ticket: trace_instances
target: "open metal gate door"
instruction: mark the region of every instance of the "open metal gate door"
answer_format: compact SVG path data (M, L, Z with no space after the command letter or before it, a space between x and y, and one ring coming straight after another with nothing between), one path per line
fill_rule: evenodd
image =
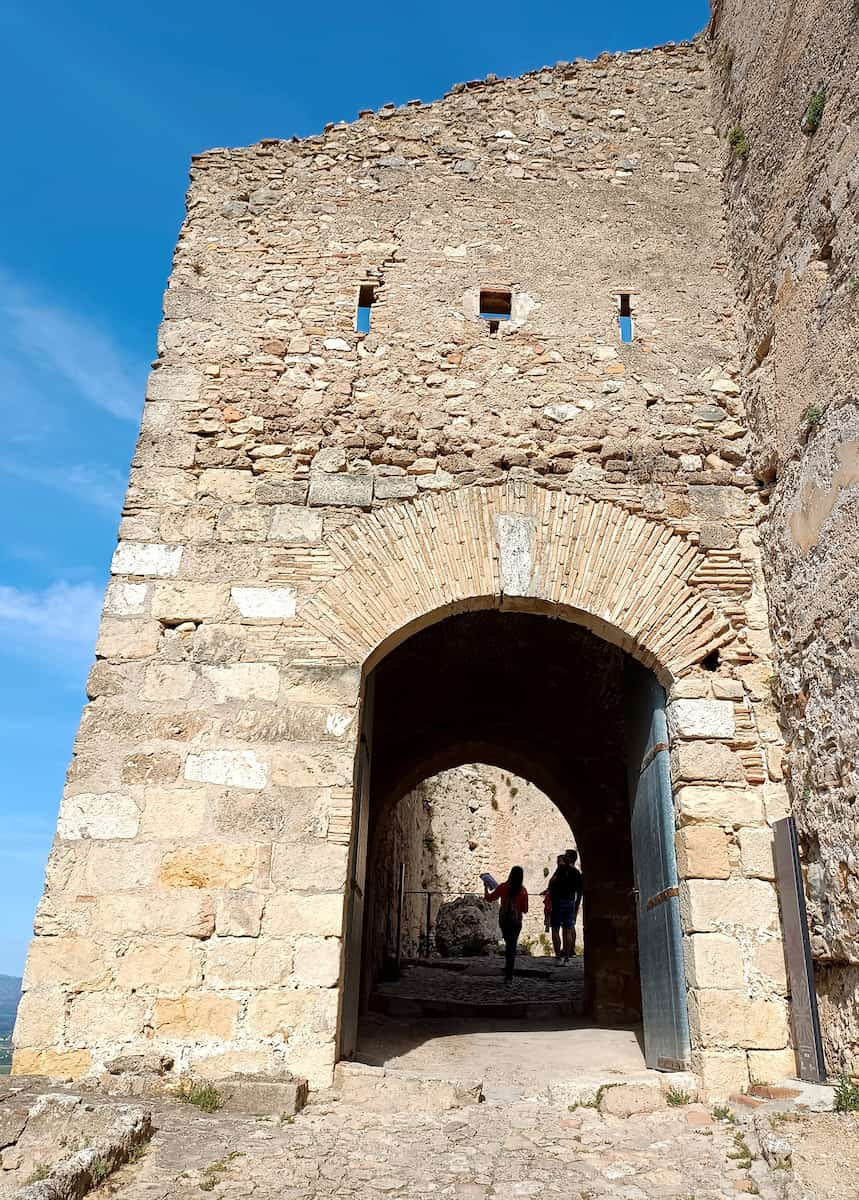
M362 707L361 733L358 750L352 824L346 884L347 888L337 1059L352 1059L356 1053L361 1002L361 969L364 917L370 793L371 737L373 709L373 675L367 679Z
M627 716L632 845L636 894L645 1055L648 1067L663 1070L682 1070L690 1064L690 1045L675 848L675 828L664 690L650 671L636 664L629 664Z

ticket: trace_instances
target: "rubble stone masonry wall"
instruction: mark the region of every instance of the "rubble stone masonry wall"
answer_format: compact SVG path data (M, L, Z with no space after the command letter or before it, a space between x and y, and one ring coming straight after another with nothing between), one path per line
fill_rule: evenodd
M96 1076L113 1054L159 1050L196 1075L292 1070L319 1086L330 1081L335 1054L345 884L362 671L381 645L423 614L502 601L573 617L649 664L672 690L672 749L694 1065L714 1093L792 1069L769 823L786 812L778 732L766 680L772 672L758 543L759 492L750 471L722 194L723 149L713 130L706 45L696 43L561 65L515 79L458 84L444 100L369 113L308 140L214 150L196 157L96 652L29 959L15 1037L15 1071ZM511 288L513 316L494 333L477 314L480 287ZM354 332L360 283L374 283L371 333ZM617 321L619 294L630 293L635 341L621 344Z
M720 134L741 128L747 149L732 156L725 179L730 238L741 297L742 386L754 438L753 471L768 502L762 542L778 675L775 683L787 748L784 770L801 834L819 999L829 1068L859 1070L859 812L859 278L859 13L853 0L719 0L711 29L716 108ZM819 112L817 121L808 105L817 95Z

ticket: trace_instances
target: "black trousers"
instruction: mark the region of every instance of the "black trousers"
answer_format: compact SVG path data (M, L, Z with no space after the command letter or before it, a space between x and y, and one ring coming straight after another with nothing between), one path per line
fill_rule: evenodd
M501 920L500 925L505 944L505 979L511 981L514 976L514 965L518 941L522 926L521 920L517 921Z

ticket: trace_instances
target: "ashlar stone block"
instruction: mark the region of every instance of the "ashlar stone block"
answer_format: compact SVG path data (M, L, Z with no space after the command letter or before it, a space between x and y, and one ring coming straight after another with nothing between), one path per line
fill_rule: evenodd
M88 1049L60 1050L23 1047L14 1051L12 1068L15 1075L40 1075L58 1079L76 1080L82 1077L89 1071L91 1063L91 1053Z
M198 987L202 977L199 943L195 939L158 937L133 942L117 960L116 969L116 978L118 986L129 991L137 990L181 992Z
M696 823L732 828L764 824L763 804L759 792L751 788L724 788L702 785L686 785L677 789L675 797L681 826Z
M747 876L769 880L775 880L775 870L773 836L772 831L768 826L757 828L742 828L738 833L741 861L743 871Z
M14 1037L16 1045L36 1045L47 1046L60 1044L63 1039L65 1020L65 991L59 986L42 986L24 992L18 1004Z
M372 504L373 492L373 476L369 474L333 474L322 472L314 472L311 476L308 498L308 504L315 507L330 506L350 506L366 508Z
M282 703L296 704L352 706L357 703L360 687L360 672L358 668L335 663L307 659L292 661L284 670L280 699Z
M226 614L227 606L227 586L210 583L195 583L181 581L174 583L158 583L154 585L151 608L152 616L158 619L175 622L180 621L217 620Z
M184 935L192 938L207 939L214 931L214 905L211 895L188 889L177 889L173 891L164 890L155 900L150 893L125 892L109 894L99 897L93 923L101 932L128 938L138 935Z
M218 784L225 786L249 789L261 789L267 784L269 771L268 766L253 750L210 750L189 755L185 764L185 777L191 781Z
M672 736L689 739L700 738L733 738L735 731L734 705L727 700L687 699L672 700L668 707L668 724Z
M688 825L677 831L675 838L678 870L682 878L717 879L727 879L731 872L728 851L728 839L722 828L710 825Z
M731 1051L721 1051L710 1049L695 1049L692 1054L692 1069L701 1081L703 1094L710 1100L720 1100L744 1091L749 1087L749 1073L746 1053L738 1049Z
M222 888L234 890L250 886L256 877L258 847L254 844L216 843L184 848L170 851L163 856L160 871L160 883L167 887L214 889Z
M261 895L239 891L228 891L218 896L216 908L216 933L220 937L257 938L260 933L265 898Z
M179 663L155 662L147 665L144 680L143 695L144 699L164 702L186 699L191 693L199 675L190 664Z
M142 543L120 542L114 553L111 564L111 574L119 575L165 577L177 576L181 563L184 547L180 545L170 545L163 543Z
M742 989L744 985L743 958L741 945L736 939L719 933L694 934L684 940L684 954L687 982L690 986L698 988L713 988L725 990Z
M25 990L49 986L68 987L80 991L104 987L110 982L111 974L101 948L94 942L85 938L61 936L34 940L28 956L23 983Z
M147 787L144 791L144 803L140 824L140 834L165 839L180 837L193 837L199 833L203 826L209 794L205 788L178 788Z
M176 998L162 998L156 1001L152 1023L156 1035L164 1038L189 1039L204 1041L226 1041L234 1039L240 1004L235 999L212 993L201 992Z
M680 903L686 932L715 932L739 928L754 930L775 931L779 928L779 915L775 889L770 883L760 880L734 878L726 880L685 880L680 887Z
M346 887L347 847L321 839L310 841L299 841L291 838L288 842L275 844L273 848L272 865L272 882L275 887L297 891L310 890L319 886L320 880L325 880L327 886L334 888Z
M334 988L339 981L341 958L341 942L339 938L327 938L305 937L298 940L295 947L294 962L294 976L300 987L311 987Z
M248 1034L257 1037L276 1037L288 1041L297 1030L311 1034L334 1034L336 1026L338 995L336 991L326 988L287 988L261 992L249 1000L245 1029Z
M109 583L106 594L104 609L105 613L114 616L136 616L144 613L151 585L143 583L128 583L114 580Z
M253 472L245 470L213 468L202 471L198 481L198 494L202 497L210 496L220 500L241 503L253 502L256 484Z
M161 627L158 621L133 618L116 618L107 616L101 621L96 646L96 654L99 658L121 661L147 659L156 653L161 635Z
M264 934L274 937L292 937L302 934L324 937L340 937L343 924L343 893L338 892L309 895L296 893L272 895L266 903L263 925Z
M323 515L304 505L278 505L273 507L273 515L269 536L270 540L281 542L286 545L316 545L321 541L323 526Z
M739 782L745 779L742 761L739 756L724 744L700 741L680 742L672 748L671 756L672 776L676 782Z
M231 598L238 609L242 617L253 619L283 620L293 617L296 612L296 592L294 588L284 587L233 587L230 592Z
M202 672L214 687L216 703L225 703L232 700L247 701L276 701L280 684L280 677L276 665L265 663L240 663L230 666L205 667Z
M292 949L289 943L272 939L263 941L250 938L231 938L217 937L207 942L205 950L205 977L207 987L225 990L242 989L255 989L288 985L292 970Z
M767 1084L778 1084L797 1077L797 1069L796 1054L793 1048L788 1047L780 1050L748 1050L748 1059L749 1076L752 1081Z
M701 1047L771 1049L782 1049L787 1045L789 1035L786 1009L784 1003L773 1000L751 999L736 991L709 989L695 990L689 994L690 1003L689 1008L690 1030L694 1042Z
M126 793L109 792L101 794L85 793L64 797L61 804L57 827L58 836L63 839L72 840L89 838L98 839L132 838L137 835L140 819L140 812L134 799Z

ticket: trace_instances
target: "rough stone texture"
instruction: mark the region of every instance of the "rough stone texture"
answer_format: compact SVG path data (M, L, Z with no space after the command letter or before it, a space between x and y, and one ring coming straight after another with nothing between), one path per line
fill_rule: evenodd
M349 1196L365 1200L381 1195L409 1198L430 1194L477 1200L490 1196L656 1200L694 1196L706 1200L730 1200L745 1191L773 1200L780 1195L776 1181L785 1172L771 1171L761 1158L748 1167L738 1160L734 1135L739 1131L757 1153L757 1141L742 1109L737 1109L737 1124L715 1121L701 1104L667 1107L626 1120L580 1106L570 1112L567 1103L520 1101L473 1104L443 1112L421 1111L409 1103L392 1103L384 1110L338 1102L311 1104L291 1122L262 1124L233 1114L200 1115L184 1106L161 1104L154 1112L157 1129L150 1150L139 1162L123 1168L111 1183L121 1200L147 1200L160 1196L190 1200L209 1190L227 1196L250 1194L258 1200L279 1200L291 1190L309 1200ZM837 1193L808 1190L815 1200Z
M859 98L859 41L853 0L721 0L715 7L711 41L716 115L720 136L741 125L750 150L744 159L725 152L727 209L741 305L739 325L743 350L742 390L754 439L752 467L768 505L762 528L763 561L778 675L772 682L756 674L753 688L776 687L788 750L783 766L800 831L823 1029L830 1068L859 1069L859 862L856 857L856 799L859 788L859 571L859 404L855 369L859 352L859 225L856 202L857 136L855 114ZM826 97L818 129L802 128L807 105L822 86Z
M13 1197L17 1200L78 1200L147 1143L153 1133L150 1110L136 1106L106 1102L103 1097L83 1096L59 1089L47 1091L44 1079L0 1081L0 1198Z
M530 724L529 777L575 778L551 756L587 736L578 796L566 795L589 875L586 983L605 1013L632 1012L639 1002L619 681L626 652L697 708L681 709L673 753L678 784L728 784L716 810L699 805L687 822L738 831L784 814L779 737L766 680L771 674L758 543L759 493L749 469L721 192L722 161L711 123L706 47L698 42L457 87L444 101L369 114L300 143L272 142L197 156L147 398L74 762L58 831L35 924L36 964L15 1033L15 1069L81 1076L120 1054L161 1053L202 1077L289 1071L323 1087L334 1065L353 796L361 679L419 628L457 613L562 626L588 672L574 727L561 719L575 690L548 652L505 687L489 698L522 704L522 681L537 668L553 707ZM747 877L732 839L729 877L686 882L721 888L716 905L694 890L688 931L728 932L748 952L776 937L772 883ZM412 758L387 785L400 796L429 774L479 758L464 733L440 765ZM495 332L478 315L481 286L511 288L514 318ZM439 652L395 697L402 712L438 687ZM354 332L357 287L374 285L371 334ZM745 1001L782 1004L763 971L746 979ZM630 293L636 341L621 345L617 324L618 295ZM496 754L514 771L515 732L494 730ZM443 693L421 728L428 738L456 698ZM69 938L91 944L70 954Z

